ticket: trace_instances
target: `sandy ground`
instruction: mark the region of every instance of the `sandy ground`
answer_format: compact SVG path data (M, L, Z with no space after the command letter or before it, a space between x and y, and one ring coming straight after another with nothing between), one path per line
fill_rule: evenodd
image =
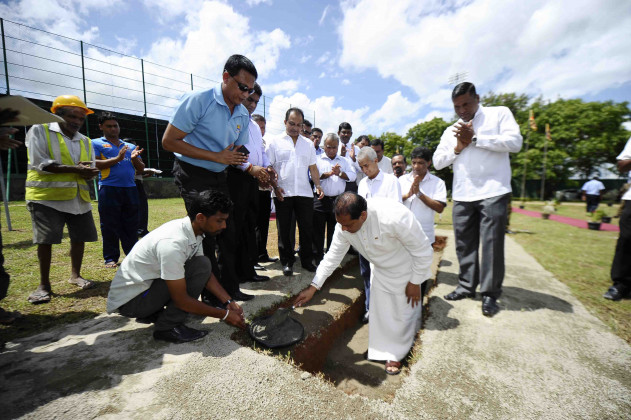
M572 418L631 418L631 348L591 314L570 294L568 288L556 280L509 237L506 244L507 268L500 313L492 319L481 316L480 299L449 302L442 299L457 283L457 262L451 237L438 274L439 284L429 302L429 316L420 338L423 348L418 362L412 365L391 403L359 396L349 396L331 384L280 360L241 346L229 338L235 329L217 321L194 319L188 324L210 330L210 334L200 341L176 346L151 340L151 327L119 316L105 315L10 343L0 357L0 418L117 418L160 419L239 418L258 419L281 418L397 418ZM297 292L312 280L308 273L287 279L277 271L271 271L278 276L268 283L252 285L251 291L260 296L243 306L250 315ZM451 232L436 232L449 236Z

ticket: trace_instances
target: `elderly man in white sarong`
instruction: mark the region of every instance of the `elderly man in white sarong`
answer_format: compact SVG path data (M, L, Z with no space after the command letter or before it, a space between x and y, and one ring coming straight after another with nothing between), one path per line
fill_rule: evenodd
M294 305L299 306L310 301L315 293L338 266L351 245L370 262L372 290L370 297L371 319L369 326L368 359L386 361L385 372L392 375L400 372L401 362L412 346L416 332L421 327L422 294L420 285L431 277L430 268L433 252L428 239L412 212L400 203L390 199L372 198L367 201L356 193L346 192L338 197L334 206L337 223L331 246L318 267L312 283L298 295Z

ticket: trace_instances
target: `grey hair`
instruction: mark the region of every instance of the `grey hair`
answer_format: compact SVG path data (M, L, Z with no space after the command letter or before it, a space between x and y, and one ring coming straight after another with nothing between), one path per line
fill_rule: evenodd
M357 157L357 160L362 160L367 159L371 161L373 161L377 159L378 158L376 153L372 147L363 147L360 151Z
M335 140L338 144L339 146L339 138L337 134L333 133L327 133L326 138L325 136L324 142L326 143L327 140L331 139Z

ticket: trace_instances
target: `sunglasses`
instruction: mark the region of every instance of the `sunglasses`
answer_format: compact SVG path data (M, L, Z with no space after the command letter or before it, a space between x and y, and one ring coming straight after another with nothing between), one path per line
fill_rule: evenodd
M239 82L233 77L231 76L232 79L237 83L239 90L243 92L248 92L246 93L251 94L254 92L254 88L251 88L244 84Z

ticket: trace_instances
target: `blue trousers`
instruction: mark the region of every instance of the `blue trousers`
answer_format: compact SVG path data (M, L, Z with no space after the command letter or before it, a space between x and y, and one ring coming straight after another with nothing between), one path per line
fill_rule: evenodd
M118 262L120 255L119 241L125 254L129 254L134 245L137 241L138 217L138 194L136 186L128 187L101 186L99 189L99 197L98 206L103 244L103 256L106 263L111 261Z

